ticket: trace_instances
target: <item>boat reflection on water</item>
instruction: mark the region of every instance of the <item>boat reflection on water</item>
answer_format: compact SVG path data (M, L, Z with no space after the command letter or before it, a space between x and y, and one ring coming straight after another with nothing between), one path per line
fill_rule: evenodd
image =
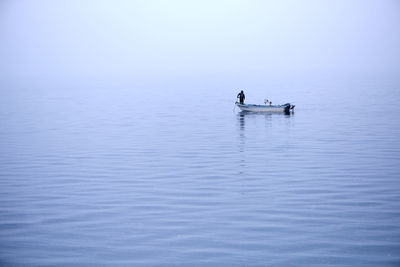
M263 112L262 112L241 111L237 113L237 117L239 122L240 130L244 130L245 128L245 119L246 117L251 118L257 118L264 117L267 121L271 121L272 117L278 116L281 117L281 116L288 117L293 117L294 115L294 111L285 112L283 113Z
M293 126L293 122L294 112L292 111L287 113L265 112L257 112L241 111L236 114L237 118L238 132L238 140L237 144L239 160L238 164L239 168L239 175L244 175L248 166L249 155L253 154L254 148L254 144L258 142L264 144L271 144L277 135L281 135L282 131L288 133Z
M263 112L257 112L241 111L237 113L237 118L240 131L239 133L241 141L243 145L246 137L245 135L246 121L247 120L254 121L258 121L264 117L265 121L265 127L269 128L273 126L272 122L274 121L274 118L279 120L280 119L286 119L293 118L295 112L291 111L286 113ZM290 123L291 119L286 122Z

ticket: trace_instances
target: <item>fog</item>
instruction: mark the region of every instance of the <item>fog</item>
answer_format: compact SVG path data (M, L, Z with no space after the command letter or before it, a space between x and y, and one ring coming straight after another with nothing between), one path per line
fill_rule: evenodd
M326 71L363 72L397 72L400 68L400 5L398 1L287 1L140 1L62 1L39 0L35 1L1 1L0 6L0 68L2 79L28 79L38 80L51 78L60 79L94 78L112 79L129 78L146 79L163 75L175 76L218 75L233 76L241 73L302 72Z

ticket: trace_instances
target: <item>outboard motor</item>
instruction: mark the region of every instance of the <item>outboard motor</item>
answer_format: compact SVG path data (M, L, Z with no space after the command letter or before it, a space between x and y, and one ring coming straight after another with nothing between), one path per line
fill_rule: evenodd
M281 106L284 106L284 111L285 113L289 113L291 108L291 107L290 103L287 103Z

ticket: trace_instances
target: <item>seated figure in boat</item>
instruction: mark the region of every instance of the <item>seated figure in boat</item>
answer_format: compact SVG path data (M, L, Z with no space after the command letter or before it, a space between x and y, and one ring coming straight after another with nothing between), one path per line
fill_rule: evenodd
M237 99L238 97L239 99L240 104L244 104L245 96L244 92L243 91L242 89L241 92L237 95Z
M267 99L264 99L264 101L265 105L270 104L268 105L272 106L272 102Z

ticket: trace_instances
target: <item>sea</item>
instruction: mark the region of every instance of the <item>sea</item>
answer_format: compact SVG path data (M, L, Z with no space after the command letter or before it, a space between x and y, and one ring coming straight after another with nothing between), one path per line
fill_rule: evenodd
M384 73L328 73L322 74L260 73L252 75L182 75L138 77L112 83L94 79L73 79L63 82L46 78L30 83L23 79L3 79L0 90L0 266L325 266L400 266L400 75ZM293 103L295 107L292 113L242 113L234 104L239 90L244 90L246 103L262 104L267 97L274 104Z

